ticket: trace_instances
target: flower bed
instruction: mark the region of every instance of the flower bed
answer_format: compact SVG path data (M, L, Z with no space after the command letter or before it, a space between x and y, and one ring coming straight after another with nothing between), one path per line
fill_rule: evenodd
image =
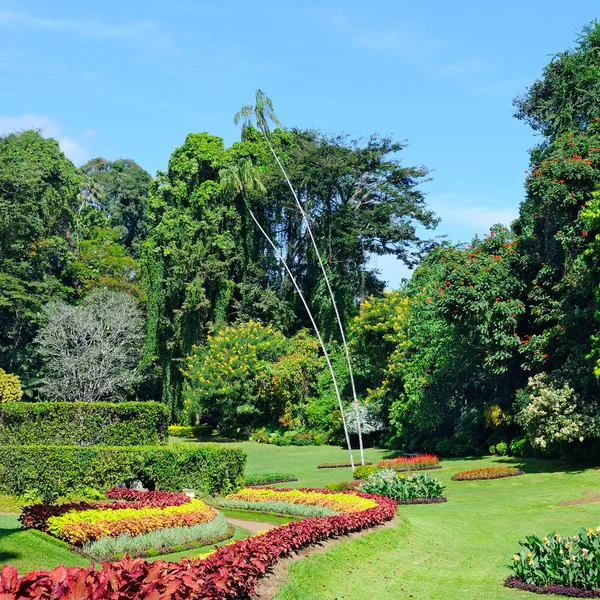
M152 508L164 508L168 506L179 506L190 503L191 499L186 494L160 491L154 492L144 492L123 488L112 488L105 493L106 497L113 500L122 500L122 502L90 502L68 503L55 505L39 504L24 507L19 519L24 528L35 528L48 533L47 523L49 518L59 516L71 512L85 511L93 509L104 510L112 510L129 508L133 509Z
M438 456L430 454L423 454L411 457L403 457L387 460L383 460L377 463L377 467L381 467L391 469L395 471L402 472L436 469L441 468L440 462Z
M318 465L317 467L318 469L333 468L350 468L352 465L348 462L330 462L328 463L323 463ZM365 462L364 465L372 465L372 462Z
M213 519L217 516L216 510L199 500L193 499L190 503L177 506L170 506L163 508L154 508L138 507L113 509L105 508L69 512L59 516L50 517L47 522L47 528L50 534L71 544L79 545L105 537L116 537L122 534L133 536L149 533L160 529L195 526Z
M295 475L287 473L269 473L267 474L261 474L249 475L245 477L245 486L256 486L287 482L298 481L297 477Z
M284 503L324 507L339 513L348 513L360 511L376 506L376 502L371 499L363 498L355 494L339 493L333 493L327 490L312 490L302 489L298 490L284 489L277 490L266 488L258 489L244 489L237 493L227 496L225 500L236 500L250 502L271 502L275 501Z
M569 536L560 536L553 533L542 539L536 536L528 536L525 542L520 542L521 551L514 555L510 567L516 575L505 581L506 586L542 593L555 593L574 597L589 598L600 598L600 527L594 528L582 528L579 533Z
M456 473L451 479L455 481L482 480L489 480L523 475L524 472L515 468L509 467L492 467L488 468L481 468L464 471Z
M439 480L426 474L408 475L399 475L394 471L389 469L375 472L362 483L360 490L373 494L380 494L391 498L399 503L405 504L443 502L447 500L442 495L445 487Z
M354 511L333 516L309 518L279 526L263 534L222 547L204 559L184 560L178 563L155 562L151 564L141 559L126 558L114 563L103 563L101 568L59 567L52 572L42 571L30 573L20 577L13 567L4 567L0 573L0 593L2 600L41 599L64 600L83 597L89 600L148 600L156 598L163 600L203 599L224 600L242 599L251 595L258 578L280 558L309 545L331 538L379 525L393 518L397 508L396 502L384 497L354 492L346 494L356 498ZM325 490L305 490L306 498L343 495ZM357 500L369 501L369 509ZM269 490L273 493L286 493L276 490Z

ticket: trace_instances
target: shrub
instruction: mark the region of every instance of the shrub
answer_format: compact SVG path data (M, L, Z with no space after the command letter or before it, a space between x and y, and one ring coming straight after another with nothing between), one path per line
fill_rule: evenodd
M81 402L38 402L34 403L15 402L0 406L0 445L25 445L29 444L90 446L95 445L146 445L166 443L169 414L166 405L156 402L127 402L119 403L99 402L95 403Z
M491 445L489 448L489 454L491 455L495 455L496 453L496 447L495 445Z
M0 446L0 491L10 494L20 495L29 490L38 490L46 501L92 486L106 489L122 482L128 482L139 479L148 487L175 491L189 488L212 494L227 493L242 486L246 455L241 449L210 444L200 444L189 446L175 444L167 446L89 447L57 446Z
M439 460L438 456L430 454L422 454L411 457L401 457L393 459L380 461L376 466L380 468L386 468L398 471L412 471L439 468Z
M361 465L354 468L353 477L356 480L364 480L377 471L379 467L372 465Z
M22 399L23 393L20 378L16 375L7 373L0 367L0 403L9 402L17 402Z
M574 390L566 383L561 386L559 382L550 379L547 374L541 373L529 379L527 391L521 390L518 395L517 399L522 408L516 415L516 422L523 426L529 441L533 447L543 450L549 449L561 442L572 442L576 440L582 441L594 434L596 427L594 413L598 411L598 406L591 402L583 407Z
M506 456L508 451L508 446L506 442L499 442L496 446L496 454L499 456Z
M208 437L212 435L213 431L213 427L209 425L183 426L176 425L170 425L168 428L168 434L171 436L178 437L191 438Z
M299 481L295 475L287 473L269 473L267 474L261 474L247 475L244 482L246 486L254 486L271 484L284 482Z
M361 480L351 480L353 481L341 482L336 482L325 485L325 489L336 492L358 490L361 484Z
M269 432L265 427L250 434L250 440L261 443L272 444L278 446L298 446L321 445L327 443L327 435L323 433L314 431L304 432L290 430L282 432L278 431Z
M406 502L418 500L424 500L441 498L445 487L438 479L426 474L406 475L399 475L394 471L389 469L377 472L368 477L362 484L360 490L372 494L380 494L388 497L398 502Z
M530 447L527 439L523 437L523 439L511 441L510 445L511 453L515 456L520 457L524 457L528 452Z
M536 536L528 536L525 542L519 542L521 546L521 551L513 556L510 567L514 572L517 580L523 583L538 586L546 586L555 584L572 588L591 590L598 590L600 586L600 527L593 529L581 528L579 533L569 536L560 536L553 533L542 539Z
M499 467L480 468L476 469L468 470L456 473L451 479L455 481L474 480L484 480L504 478L514 476L523 475L524 473L516 468L499 466Z
M390 499L374 496L375 506L364 511L299 521L275 528L265 533L221 547L207 557L173 563L157 562L153 563L126 558L114 563L104 563L99 567L65 569L61 566L51 572L33 572L20 577L16 569L6 566L0 573L0 592L6 600L17 600L25 589L30 598L52 598L56 600L78 597L93 600L130 600L153 597L163 600L179 600L183 598L211 598L215 600L240 600L251 595L258 578L279 559L310 545L349 533L379 525L393 518L398 505ZM356 492L357 497L370 498L366 495ZM324 495L325 490L316 490Z

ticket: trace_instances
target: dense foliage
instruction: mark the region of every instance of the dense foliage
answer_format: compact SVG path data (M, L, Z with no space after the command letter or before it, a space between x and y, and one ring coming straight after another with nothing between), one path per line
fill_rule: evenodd
M517 220L510 226L499 224L465 244L444 244L428 252L403 290L364 301L359 315L352 323L353 344L361 389L372 410L388 427L382 439L390 445L454 455L485 452L491 444L499 452L594 455L600 445L600 409L597 401L599 301L600 216L600 105L596 100L600 77L596 59L600 36L600 25L585 27L577 47L556 57L529 91L517 101L517 116L530 122L544 137L531 152L531 166L526 172L526 195Z
M7 372L0 368L0 403L7 402L17 402L22 399L23 393L19 376Z
M445 486L437 479L426 474L406 475L398 475L394 470L388 469L383 469L375 472L368 477L360 486L361 491L373 494L378 494L389 497L400 503L411 503L415 501L420 501L441 499Z
M25 445L29 444L90 446L99 444L117 446L163 444L167 439L168 412L164 404L155 402L92 403L86 402L15 402L0 406L0 445Z
M526 541L521 543L521 551L513 556L510 566L519 581L537 586L545 586L553 584L558 584L567 587L590 590L600 590L600 528L581 528L579 533L568 536L561 536L553 533L541 539L536 536L527 536ZM555 591L561 594L561 589Z
M18 446L0 446L0 490L4 493L19 495L36 492L49 502L73 492L81 492L87 488L105 489L121 483L140 480L151 489L171 490L194 489L213 494L225 493L242 485L246 454L239 449L208 444L198 444L193 446L176 445L160 446L130 446L122 447L100 446L85 447L26 445Z

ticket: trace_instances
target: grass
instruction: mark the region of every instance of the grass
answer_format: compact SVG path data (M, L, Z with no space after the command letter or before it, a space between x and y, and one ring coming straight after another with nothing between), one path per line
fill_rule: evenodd
M511 573L507 567L511 555L519 548L518 541L531 533L542 536L551 532L574 533L582 526L600 526L600 502L558 507L561 501L582 497L585 490L597 488L600 483L600 470L564 470L564 465L548 461L523 460L526 476L486 481L453 482L449 479L456 472L469 468L515 464L509 459L479 459L442 461L443 468L434 472L447 486L448 504L399 507L399 526L367 534L353 541L342 541L324 554L316 554L292 565L287 583L276 596L277 600L363 600L367 589L370 599L405 598L459 600L534 600L533 594L504 588L503 581Z
M237 509L221 508L219 509L226 517L244 520L249 520L258 522L262 522L279 525L283 525L293 521L301 520L301 517L290 515L287 516L281 515L268 514L263 512Z
M398 526L366 534L354 540L342 540L327 551L298 561L292 565L287 583L275 597L279 600L352 600L398 598L461 600L536 600L527 592L503 588L502 582L510 573L507 565L520 540L530 533L543 536L555 530L562 534L576 532L580 526L600 526L600 501L560 506L561 502L583 498L587 491L600 489L600 470L572 468L558 462L487 457L482 459L445 460L441 468L431 473L446 484L447 504L400 507ZM331 447L280 447L243 442L238 444L248 453L248 474L281 471L293 473L300 479L279 487L319 487L351 478L350 469L316 469L319 463L346 460L347 454L343 449ZM16 515L0 516L0 564L14 564L21 572L63 564L86 566L90 561L71 552L59 543L30 531L19 531ZM518 466L522 463L526 476L486 481L451 482L451 475L466 469L501 465ZM231 517L280 523L280 519L257 513L227 511ZM175 561L209 551L207 546L151 559ZM391 456L384 451L367 449L366 458L374 462ZM236 528L236 540L246 537L248 532ZM0 498L3 503L19 507L9 498Z
M294 474L299 481L277 484L273 487L286 487L290 488L309 487L324 487L327 483L346 481L353 478L351 468L317 469L318 465L325 462L348 462L348 451L339 447L327 446L297 446L281 447L253 442L227 442L224 444L242 448L248 455L246 474L250 475L271 472L283 472ZM365 450L365 460L375 463L382 459L391 457L390 452L382 450L369 448ZM194 444L199 442L183 438L169 438L180 443ZM355 464L360 464L358 451L354 451ZM214 441L214 438L206 438L201 441Z

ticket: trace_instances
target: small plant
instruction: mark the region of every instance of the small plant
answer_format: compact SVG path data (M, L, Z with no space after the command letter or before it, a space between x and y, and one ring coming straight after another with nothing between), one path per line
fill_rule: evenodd
M0 403L5 402L16 402L20 401L23 395L20 378L16 375L8 373L1 368L0 369Z
M508 452L508 446L506 442L499 442L496 446L496 451L495 453L499 456L506 456Z
M574 592L578 590L598 590L600 586L600 527L594 528L581 528L579 533L569 536L561 536L553 533L541 539L536 536L528 536L525 542L520 542L521 551L513 555L510 567L516 575L505 582L510 587L519 587L523 585L548 586L546 593L552 592L584 597ZM565 586L562 590L553 589L553 586Z
M299 481L295 475L288 473L268 473L266 474L261 474L247 475L245 478L245 486L255 486L294 481Z
M451 479L454 481L479 480L486 480L503 478L521 475L525 473L524 472L515 468L499 466L499 467L480 468L476 469L468 470L456 473Z
M426 500L441 499L445 487L438 479L426 474L406 475L399 475L394 471L390 469L385 469L372 474L364 481L360 487L361 491L373 494L378 494L386 496L401 503Z
M496 446L494 445L490 445L489 448L489 454L492 455L496 455Z
M353 478L356 480L365 480L374 473L378 470L378 467L373 465L361 465L356 467L353 473Z
M393 459L380 461L377 466L391 469L399 472L406 471L412 471L433 469L440 468L438 456L430 454L422 454L411 457L400 457Z

